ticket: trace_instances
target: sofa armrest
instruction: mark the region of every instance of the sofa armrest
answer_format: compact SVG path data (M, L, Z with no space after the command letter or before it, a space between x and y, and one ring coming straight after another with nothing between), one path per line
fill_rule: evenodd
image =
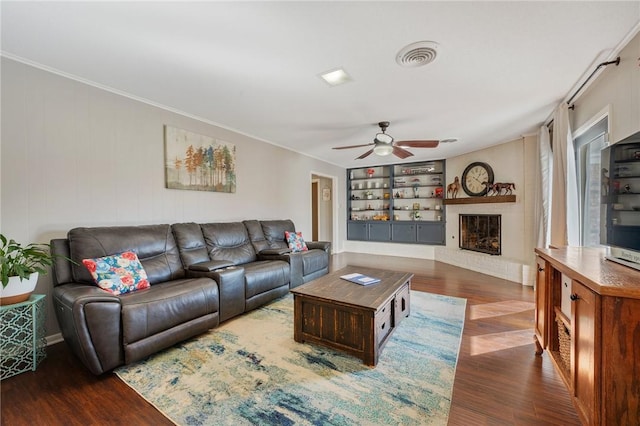
M321 241L308 241L310 242L306 242L308 249L320 249L325 251L329 253L331 249L331 242Z
M187 276L192 277L207 277L213 279L218 283L219 295L219 321L222 322L241 314L245 311L245 302L246 298L245 285L245 271L243 267L239 266L232 266L211 271L187 270Z
M191 271L209 272L235 265L232 261L226 260L210 260L189 265L188 269Z
M97 287L84 284L70 283L55 287L53 291L53 301L57 317L64 339L74 352L91 372L98 375L124 364L124 354L122 346L121 325L121 307L119 298Z

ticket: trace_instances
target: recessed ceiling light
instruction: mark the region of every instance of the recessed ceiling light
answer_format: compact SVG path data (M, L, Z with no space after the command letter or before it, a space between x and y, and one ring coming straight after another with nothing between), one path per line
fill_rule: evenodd
M346 83L352 81L352 80L348 73L342 68L331 70L324 73L320 74L320 76L325 82L331 86L335 86Z

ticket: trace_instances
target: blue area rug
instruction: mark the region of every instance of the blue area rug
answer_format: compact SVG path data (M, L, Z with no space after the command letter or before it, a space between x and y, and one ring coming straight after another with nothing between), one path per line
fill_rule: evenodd
M224 323L214 330L137 363L117 369L115 373L126 383L170 419L180 425L447 425L453 383L464 321L466 299L411 291L411 315L399 325L384 349L375 368L367 367L358 359L324 347L297 343L293 339L293 299L291 294L247 314Z

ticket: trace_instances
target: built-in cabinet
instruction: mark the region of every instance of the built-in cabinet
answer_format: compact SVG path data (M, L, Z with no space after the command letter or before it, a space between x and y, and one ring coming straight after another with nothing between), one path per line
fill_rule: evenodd
M571 395L578 414L584 425L637 425L640 412L640 272L605 259L606 249L568 247L559 249L536 249L538 270L536 284L535 337L537 348L536 354L540 355L546 350L563 379ZM568 292L562 289L566 284Z
M603 165L602 208L601 217L605 217L607 244L631 248L640 250L640 143L619 143L613 145L607 150L603 151L609 158L603 158Z
M347 227L347 239L352 240L445 245L445 211L443 207L444 187L445 178L444 171L444 160L435 161L357 168L347 170L347 204L349 213Z

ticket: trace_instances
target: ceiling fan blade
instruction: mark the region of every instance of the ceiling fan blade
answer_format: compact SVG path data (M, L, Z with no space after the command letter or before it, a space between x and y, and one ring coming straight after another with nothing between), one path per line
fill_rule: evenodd
M373 153L373 149L371 149L369 150L363 154L356 158L357 159L363 159L367 157L368 156Z
M367 144L363 144L347 146L335 147L331 148L333 149L339 150L342 149L348 149L361 147L373 145L375 143L369 143Z
M439 144L439 140L407 140L403 141L397 141L395 144L396 146L416 148L436 148Z
M394 146L393 149L393 154L402 159L409 157L414 155L414 154L404 149L397 146Z

